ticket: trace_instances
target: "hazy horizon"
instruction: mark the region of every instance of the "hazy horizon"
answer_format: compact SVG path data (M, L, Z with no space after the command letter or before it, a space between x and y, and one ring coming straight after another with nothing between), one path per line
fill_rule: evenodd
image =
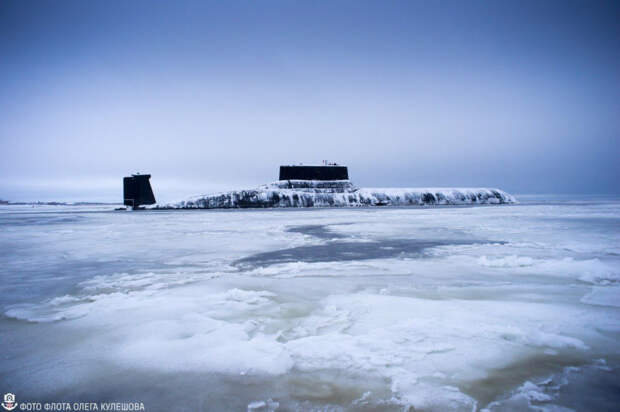
M620 194L620 119L620 4L613 2L550 1L546 2L315 2L173 2L64 1L60 2L3 2L0 6L0 50L5 62L0 67L4 93L0 94L0 199L15 201L121 201L122 177L137 172L150 173L157 200L169 201L201 193L254 186L276 180L279 164L318 163L324 159L348 165L352 182L361 187L496 187L511 193Z
M122 177L113 181L99 180L94 187L85 186L78 188L55 187L47 190L43 187L39 187L36 192L29 188L15 191L16 196L24 195L14 198L0 197L0 201L7 201L11 203L24 203L28 204L40 202L45 203L55 202L64 203L91 203L114 204L122 205L123 201L122 196ZM191 185L186 185L176 188L174 181L164 181L163 183L152 177L151 181L157 202L166 203L180 201L192 196L229 191L255 188L258 184L217 184L212 182L207 186L210 190L198 191L191 191ZM589 193L579 192L509 192L519 201L533 202L538 198L545 201L552 201L569 197L576 201L583 200L584 197L590 199L615 199L620 198L620 193L593 192ZM419 186L420 188L429 187L451 187L449 186ZM379 187L409 187L407 186L384 186ZM86 193L81 195L82 188L84 188Z

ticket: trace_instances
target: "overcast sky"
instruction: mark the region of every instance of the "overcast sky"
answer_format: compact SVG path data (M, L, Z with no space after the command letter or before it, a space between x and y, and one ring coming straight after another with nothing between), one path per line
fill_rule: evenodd
M14 200L121 200L123 176L136 171L152 174L152 183L159 200L174 200L187 195L254 186L276 180L279 164L318 163L325 159L348 165L351 180L359 186L492 186L514 193L620 193L620 2L556 1L372 1L78 1L0 1L0 198Z

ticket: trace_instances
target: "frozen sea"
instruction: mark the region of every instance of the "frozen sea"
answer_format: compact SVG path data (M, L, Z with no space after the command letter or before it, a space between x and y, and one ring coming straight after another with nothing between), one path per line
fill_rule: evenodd
M620 199L595 197L517 196L519 204L498 206L446 207L237 210L113 211L112 207L0 206L0 355L0 391L15 393L18 401L59 402L137 401L154 411L414 410L418 411L483 410L616 411L620 409Z

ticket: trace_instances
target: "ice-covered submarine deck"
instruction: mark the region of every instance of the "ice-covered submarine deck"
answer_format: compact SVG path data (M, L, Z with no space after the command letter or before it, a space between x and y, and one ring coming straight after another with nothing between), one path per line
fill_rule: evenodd
M279 208L385 206L436 205L505 204L517 202L513 196L499 189L491 188L358 188L350 181L347 166L329 164L321 166L280 166L280 180L252 189L196 196L180 202L157 206L158 208L175 209L258 208Z

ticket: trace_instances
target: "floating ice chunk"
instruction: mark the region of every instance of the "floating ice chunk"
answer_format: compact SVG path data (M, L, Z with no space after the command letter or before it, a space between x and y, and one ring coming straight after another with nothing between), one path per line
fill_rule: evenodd
M469 396L461 392L458 388L451 386L440 386L416 382L410 382L399 380L393 386L393 390L398 394L397 398L406 409L411 406L415 410L464 410L475 411L477 407L477 402Z
M530 257L522 257L514 255L507 256L496 258L489 258L486 256L481 256L478 261L482 266L493 267L512 268L516 267L520 267L533 266L536 261Z
M274 293L266 291L243 290L236 288L229 290L222 295L222 299L227 300L240 302L244 302L248 304L260 304L268 302L268 298L276 296Z
M604 264L597 259L593 259L589 261L597 264L590 268L585 268L585 272L579 278L581 281L598 285L605 285L620 284L620 272L612 270L612 268Z
M248 412L260 411L261 412L272 412L278 409L280 403L272 400L271 398L266 401L255 401L248 404L247 408Z
M251 410L256 410L260 408L262 408L266 406L266 402L264 401L256 401L249 403L247 408L249 412Z
M543 402L552 400L553 398L549 395L543 392L542 388L535 384L527 380L518 390L521 396L522 396L530 401Z

